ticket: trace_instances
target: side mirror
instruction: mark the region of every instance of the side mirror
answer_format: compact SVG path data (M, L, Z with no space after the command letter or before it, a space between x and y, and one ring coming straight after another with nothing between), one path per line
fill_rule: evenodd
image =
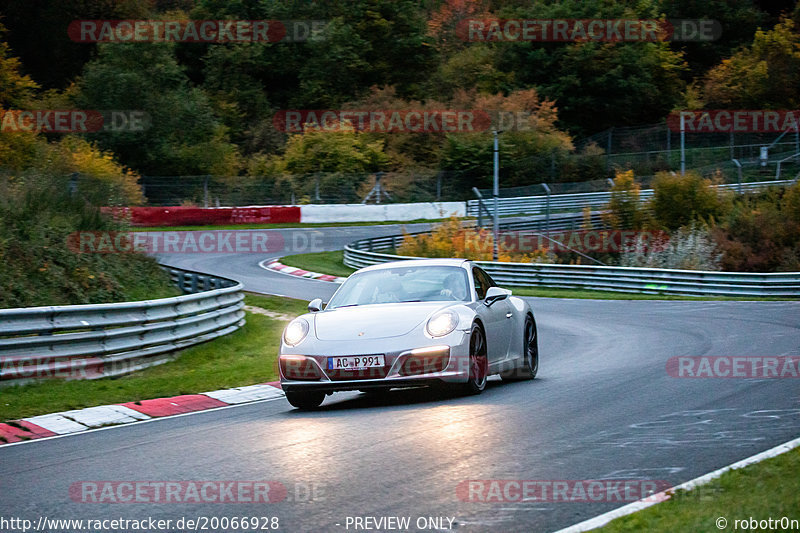
M485 305L490 306L497 301L505 299L512 294L512 290L505 289L498 287L489 287L486 293L485 300Z
M316 298L309 302L308 307L308 311L314 313L312 312L317 312L322 310L323 306L323 302L321 298Z

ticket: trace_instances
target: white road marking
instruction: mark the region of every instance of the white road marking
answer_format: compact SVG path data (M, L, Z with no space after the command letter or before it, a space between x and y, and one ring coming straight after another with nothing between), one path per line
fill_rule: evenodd
M647 498L624 506L560 530L554 533L577 533L592 530L603 526L615 519L624 516L640 511L670 498L671 494L678 490L691 490L718 478L727 471L741 468L780 455L800 446L800 437L755 455L686 482L671 489L658 493Z

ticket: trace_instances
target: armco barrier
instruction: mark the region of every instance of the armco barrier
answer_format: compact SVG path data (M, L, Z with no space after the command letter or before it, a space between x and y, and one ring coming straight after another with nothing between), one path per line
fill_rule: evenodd
M169 207L130 207L104 208L103 211L121 218L129 218L132 224L136 226L172 226L195 225L225 225L263 223L299 223L301 219L301 208L297 206L261 206L239 207L202 208L194 207L173 206Z
M611 192L600 192L564 194L554 194L549 197L550 212L579 211L588 206L593 209L602 209L610 202ZM540 214L546 211L548 203L548 195L504 198L498 198L499 216L529 214ZM766 181L740 184L742 192L749 192L772 186L785 186L794 182L794 180ZM479 216L479 199L467 201L467 216ZM653 189L641 189L640 194L640 201L644 202L653 196ZM483 198L483 204L491 213L493 209L493 198ZM738 191L739 184L725 184L717 187L724 189Z
M165 362L172 358L171 352L233 332L244 324L242 284L231 280L168 267L172 280L187 294L180 296L155 300L102 304L0 309L0 386L47 378L86 379L120 375Z
M796 297L800 297L800 272L786 273L739 273L600 266L487 262L476 262L490 274L499 284L507 286L535 286L660 294L710 296ZM402 242L402 235L354 241L345 247L344 264L352 268L358 268L391 261L413 259L412 257L395 255L378 251L396 246Z

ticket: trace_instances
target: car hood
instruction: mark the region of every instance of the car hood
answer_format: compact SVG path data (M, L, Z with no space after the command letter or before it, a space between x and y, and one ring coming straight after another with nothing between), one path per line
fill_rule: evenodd
M314 325L316 337L320 340L338 341L343 340L374 339L401 336L409 333L427 319L430 314L451 305L446 302L416 302L412 303L364 305L323 311L314 314Z

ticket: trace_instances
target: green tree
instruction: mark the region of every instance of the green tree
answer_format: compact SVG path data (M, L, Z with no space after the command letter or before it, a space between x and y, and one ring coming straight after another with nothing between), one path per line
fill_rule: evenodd
M317 179L320 180L320 196L335 196L341 200L354 200L369 174L386 169L389 161L383 149L383 142L379 140L371 140L368 135L349 130L343 124L343 131L332 132L309 130L290 137L284 155L274 161L273 171L280 174L293 176L294 190L301 194L311 195Z
M500 135L498 143L500 163L500 175L504 187L530 184L545 181L545 177L550 176L550 168L554 160L562 157L573 148L570 136L556 126L558 111L553 102L540 97L535 89L516 91L506 96L501 94L483 95L473 92L458 92L451 103L455 109L472 109L486 112L493 120L494 127L500 126L500 117L514 117L514 122L506 121L511 127ZM485 131L470 133L459 132L447 134L442 151L441 168L448 171L455 171L451 178L457 182L457 189L462 190L465 196L470 195L470 187L487 187L491 185L493 172L493 142L490 126ZM518 117L525 117L526 121L517 123Z
M686 83L682 78L687 69L681 53L675 50L666 42L591 42L558 43L538 42L518 42L500 43L498 69L504 72L514 72L516 87L536 87L544 98L555 101L559 110L559 124L575 135L584 135L604 130L611 126L635 125L660 121L680 100ZM636 3L599 0L567 0L563 2L537 2L518 6L511 4L495 13L496 18L562 19L659 19L662 15L655 0L644 0Z
M768 31L760 30L756 32L753 43L722 62L708 72L704 79L703 93L708 108L738 108L796 109L800 102L800 34L793 20L787 18Z
M7 30L0 23L0 45L0 109L13 109L23 107L31 100L38 86L30 77L21 73L21 64L19 58L11 56L11 50L5 39Z
M96 53L95 44L73 42L67 32L68 25L75 20L134 19L149 19L152 4L152 0L70 0L48 1L8 0L3 3L2 11L4 22L10 31L9 42L21 59L28 74L45 88L65 88L79 75L83 67Z
M206 94L200 89L192 86L173 53L174 48L170 43L101 45L96 59L87 64L78 85L77 104L88 109L113 110L142 110L149 116L149 127L141 131L125 131L103 132L91 135L103 149L115 151L123 164L150 175L237 174L239 165L237 147L228 141L225 128L215 116Z
M665 13L668 19L713 20L719 23L721 33L712 40L684 41L673 42L671 46L674 50L682 51L689 66L689 73L693 77L701 77L707 70L735 52L738 48L751 42L757 29L768 24L771 17L751 0L706 0L699 2L692 0L659 0L658 5L660 12Z

